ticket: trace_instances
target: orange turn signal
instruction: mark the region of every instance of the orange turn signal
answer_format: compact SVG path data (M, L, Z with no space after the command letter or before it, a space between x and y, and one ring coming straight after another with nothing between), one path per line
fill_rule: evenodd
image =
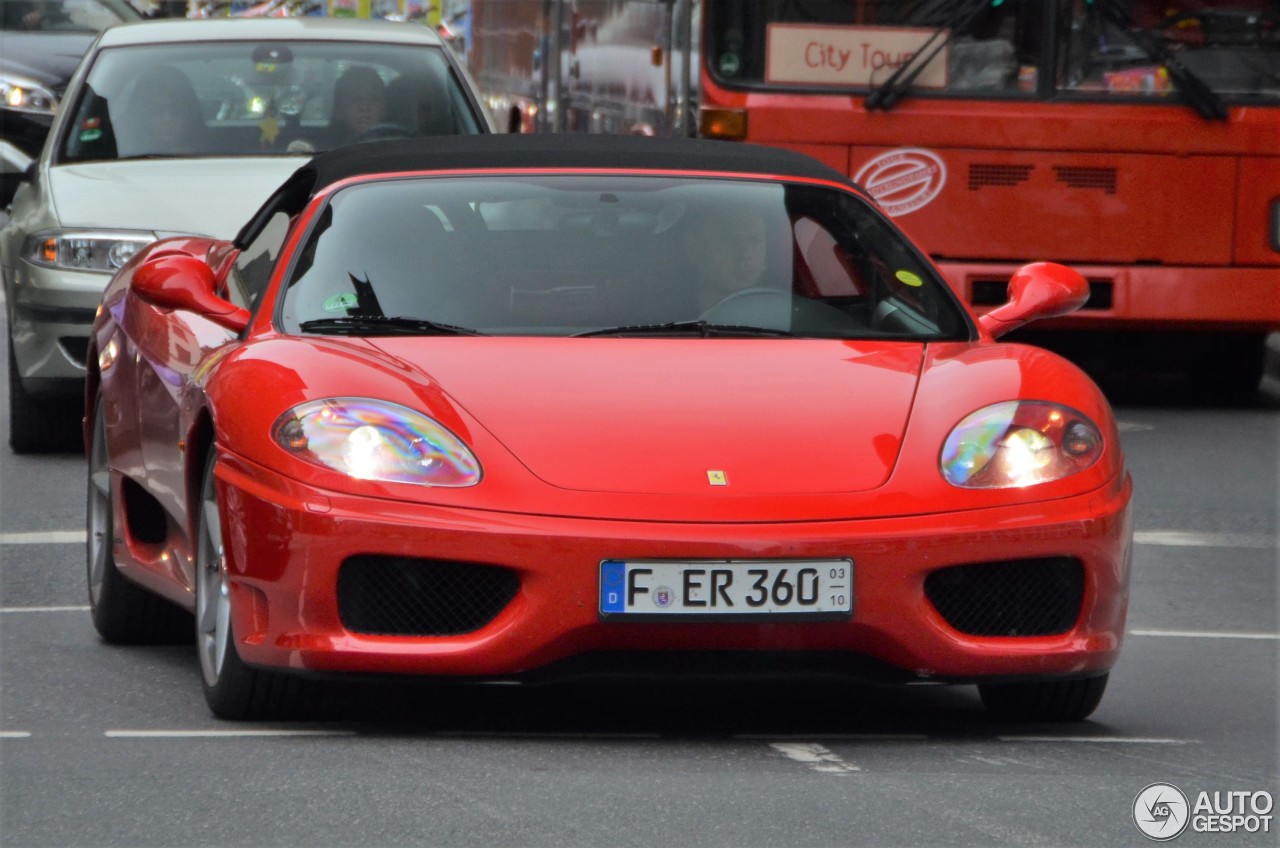
M705 138L742 141L747 137L747 114L745 110L736 109L702 108L699 115L699 135Z

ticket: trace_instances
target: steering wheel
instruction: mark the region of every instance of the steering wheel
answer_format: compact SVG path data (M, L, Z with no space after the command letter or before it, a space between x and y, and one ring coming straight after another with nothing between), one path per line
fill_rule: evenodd
M365 130L353 139L352 143L359 143L408 138L412 137L412 133L407 129L399 124L388 122L382 122L374 125Z
M725 324L762 326L786 330L788 326L776 327L778 317L782 316L786 325L790 323L792 296L790 292L767 287L755 286L731 293L707 309L699 316L698 320Z

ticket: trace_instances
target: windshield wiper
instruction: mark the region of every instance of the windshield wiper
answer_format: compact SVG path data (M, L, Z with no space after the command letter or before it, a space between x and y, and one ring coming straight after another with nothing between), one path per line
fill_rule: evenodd
M1162 64L1189 105L1197 111L1203 118L1215 120L1227 120L1229 112L1221 96L1190 70L1173 51L1151 33L1136 26L1131 16L1112 0L1094 0L1105 18L1125 32L1128 37L1153 60Z
M998 5L1003 0L978 0L972 3L960 6L955 16L935 30L910 60L902 64L875 90L869 93L865 101L865 109L872 110L879 108L888 112L911 86L926 66L930 64L958 31L966 29L989 4Z
M751 326L715 324L700 320L689 320L664 323L637 325L624 325L577 333L572 337L615 336L652 336L665 335L707 337L719 336L738 337L793 337L793 333L783 330Z
M425 319L396 316L358 316L352 316L314 319L301 322L298 327L304 332L326 332L350 336L433 335L457 335L480 336L485 334L470 328L436 322Z

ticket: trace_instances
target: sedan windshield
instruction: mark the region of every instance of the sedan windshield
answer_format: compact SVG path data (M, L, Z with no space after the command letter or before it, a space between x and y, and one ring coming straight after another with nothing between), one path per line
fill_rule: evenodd
M304 155L351 143L410 136L480 132L480 123L440 48L388 44L333 42L236 42L119 47L101 51L71 108L75 117L63 134L60 163L154 157Z
M730 338L890 338L922 340L969 337L970 327L944 281L880 214L856 195L829 187L768 181L570 175L566 176L433 178L379 182L339 190L319 215L291 273L279 318L289 332L352 335L459 334Z

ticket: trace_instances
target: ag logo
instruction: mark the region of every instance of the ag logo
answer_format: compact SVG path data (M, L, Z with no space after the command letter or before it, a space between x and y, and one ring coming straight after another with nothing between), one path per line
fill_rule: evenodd
M1175 786L1165 783L1154 783L1143 789L1135 799L1133 807L1134 822L1143 835L1155 841L1168 841L1180 835L1186 828L1190 818L1190 810L1186 796Z
M901 148L878 155L862 167L854 177L854 181L862 185L876 200L888 215L896 217L918 210L928 204L938 195L946 181L946 166L938 156L927 150L911 148Z

